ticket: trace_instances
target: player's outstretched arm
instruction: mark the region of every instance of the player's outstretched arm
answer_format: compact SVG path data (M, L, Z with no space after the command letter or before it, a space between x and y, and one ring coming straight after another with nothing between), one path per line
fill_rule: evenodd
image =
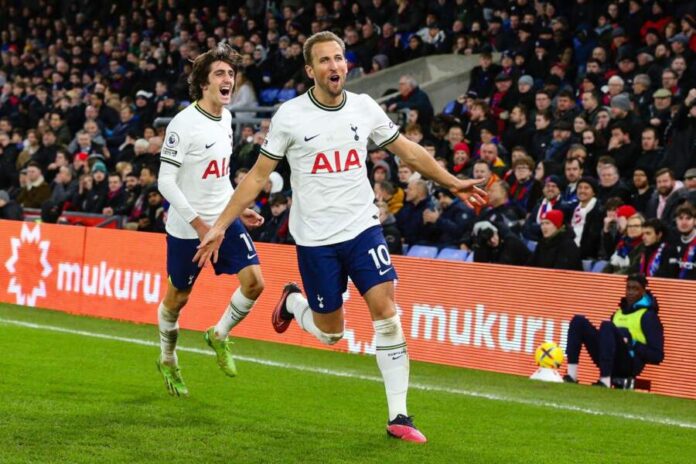
M277 166L278 161L261 155L251 170L238 185L224 210L198 246L198 250L193 259L201 267L212 257L214 262L217 262L218 251L226 230L229 226L256 198L266 183L270 175Z
M477 186L482 182L478 179L462 180L454 176L441 167L429 153L424 148L401 135L395 141L384 147L396 155L404 162L427 178L434 181L442 186L447 188L456 195L470 207L478 206L482 206L486 204L488 195L485 191Z

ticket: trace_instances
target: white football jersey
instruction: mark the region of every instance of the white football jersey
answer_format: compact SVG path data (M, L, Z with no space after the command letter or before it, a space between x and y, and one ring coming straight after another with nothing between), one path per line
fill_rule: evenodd
M212 225L224 209L233 191L230 179L230 160L232 152L233 138L230 112L223 108L221 117L214 116L199 107L197 103L193 103L176 115L167 127L160 158L161 162L179 167L176 183L190 205L206 224ZM194 218L186 218L174 207L170 207L166 227L167 232L174 237L188 239L199 237L189 222Z
M284 103L273 117L268 134L261 149L263 155L278 160L286 157L291 168L292 204L290 213L289 228L297 244L304 246L330 245L350 240L368 228L380 224L378 209L374 204L374 194L369 182L366 170L368 138L381 147L397 140L399 133L398 128L370 96L344 91L344 101L337 107L326 107L313 98L313 88L304 94Z

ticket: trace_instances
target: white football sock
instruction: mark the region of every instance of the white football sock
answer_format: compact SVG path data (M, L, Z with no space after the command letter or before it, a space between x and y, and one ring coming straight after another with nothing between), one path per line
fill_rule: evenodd
M567 367L567 374L575 380L577 380L577 376L578 364L568 364Z
M256 300L248 299L242 292L240 286L233 294L230 303L218 322L215 327L215 336L220 340L226 339L230 331L246 317L254 304Z
M601 382L608 387L612 386L611 385L611 377L607 376L605 377L600 377L600 382Z
M301 293L297 292L289 295L286 301L286 308L289 313L293 314L295 320L301 329L313 335L322 343L328 345L332 345L338 342L343 336L343 332L332 334L325 333L316 326L313 319L313 313L305 297Z
M390 318L373 322L376 335L376 353L377 363L383 377L387 398L390 422L400 414L408 416L406 404L409 379L409 359L404 335L401 326L399 316L396 315Z
M167 364L177 365L177 356L175 351L179 332L178 317L178 313L173 312L166 308L163 302L158 306L158 321L160 337L161 355L161 361Z

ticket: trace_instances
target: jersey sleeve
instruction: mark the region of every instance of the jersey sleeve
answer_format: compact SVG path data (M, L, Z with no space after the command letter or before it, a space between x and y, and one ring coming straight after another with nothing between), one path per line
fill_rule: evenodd
M260 149L261 154L274 160L282 160L285 156L286 152L290 145L291 141L291 133L288 129L287 124L287 112L281 107L272 118L267 135Z
M395 141L400 136L399 128L387 115L377 103L369 95L364 95L366 102L365 106L368 111L368 117L371 122L371 131L369 136L376 145L383 147Z
M166 163L174 166L178 168L182 165L184 156L187 150L189 142L188 132L181 122L181 118L175 118L167 126L165 137L160 155L160 159L162 163Z

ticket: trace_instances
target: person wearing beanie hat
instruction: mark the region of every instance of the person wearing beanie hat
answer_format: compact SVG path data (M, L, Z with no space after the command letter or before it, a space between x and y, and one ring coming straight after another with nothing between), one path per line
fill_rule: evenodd
M105 174L108 172L105 164L101 161L98 161L93 164L91 171L92 173L99 172Z
M493 263L513 265L526 265L531 254L526 245L513 233L501 233L495 225L489 221L479 221L474 225L473 232L474 239L472 248L474 256L474 262Z
M546 212L556 209L563 211L566 205L562 198L562 181L559 175L550 175L544 179L544 183L542 191L543 196L536 204L527 218L523 227L522 234L527 240L538 242L542 237L541 229L540 225L543 217Z
M469 166L470 156L470 150L468 144L460 142L455 144L453 148L452 166L450 172L455 175L462 174L467 174Z
M580 252L578 247L573 240L572 232L564 226L564 217L562 211L558 210L549 210L542 214L541 219L541 233L542 237L537 245L529 262L529 266L553 269L582 270L582 262L580 258Z
M602 272L606 273L627 274L630 269L638 269L640 262L641 254L644 248L642 238L643 234L642 229L644 218L632 205L621 205L614 211L616 228L616 233L612 234L613 231L604 232L602 236L602 244L604 256L608 257L608 263ZM610 211L607 211L607 218L611 218Z
M567 373L562 379L567 383L578 383L578 366L581 350L584 345L591 358L600 371L600 379L592 385L607 388L612 387L626 389L633 388L634 380L643 370L646 364L660 364L664 358L664 329L658 315L659 307L657 300L647 288L647 279L642 274L634 274L627 277L624 296L610 320L602 322L598 329L584 315L574 315L568 328L566 353L568 362Z
M387 181L391 181L391 170L389 165L386 161L382 160L378 160L373 164L372 173L372 180L373 184L378 182Z

